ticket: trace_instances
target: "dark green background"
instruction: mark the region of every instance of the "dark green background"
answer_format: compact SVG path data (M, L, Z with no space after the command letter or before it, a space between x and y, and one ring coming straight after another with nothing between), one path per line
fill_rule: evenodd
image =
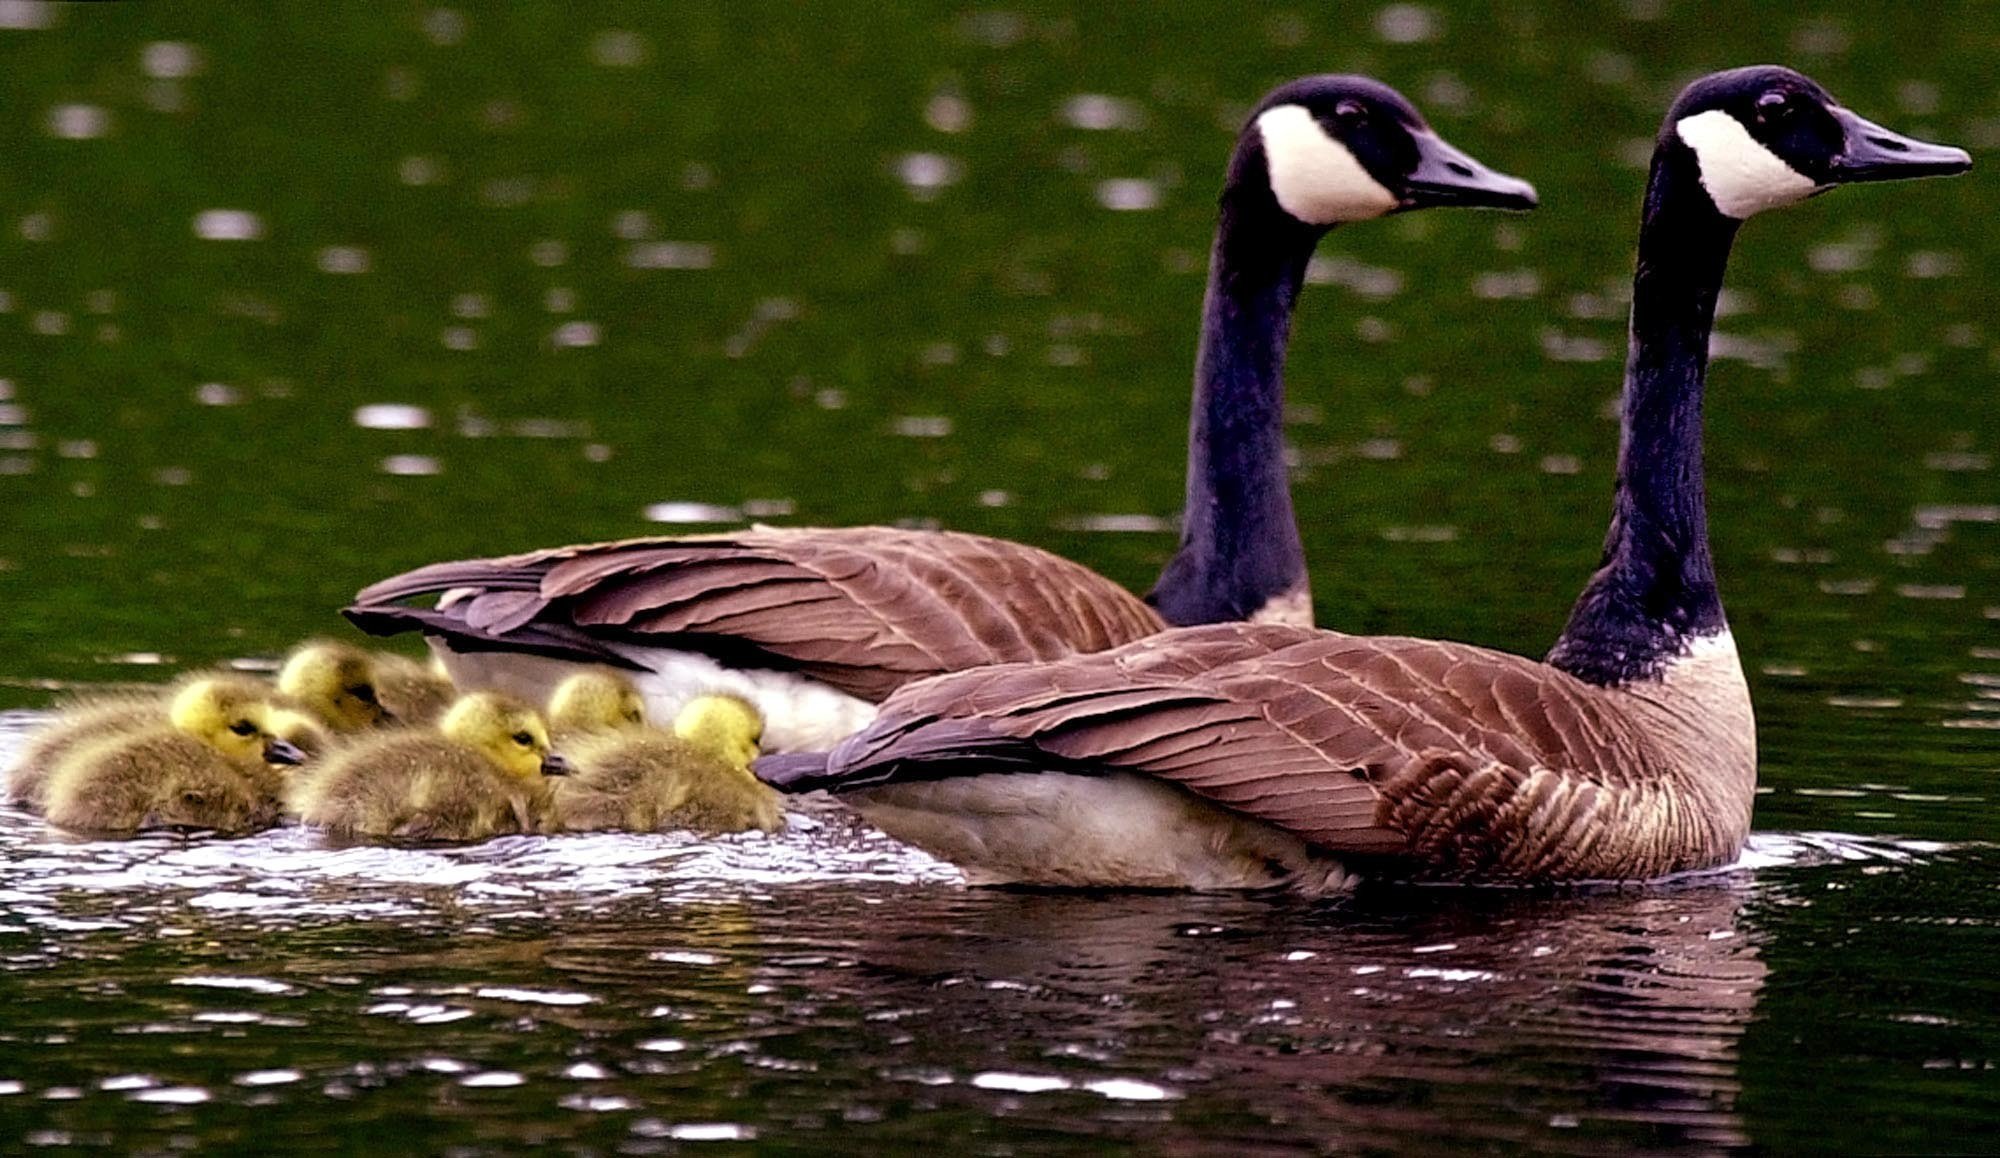
M1993 394L2000 353L1995 296L2000 23L1989 5L1558 3L1433 4L1430 40L1390 43L1377 6L1103 6L468 4L451 16L404 4L64 4L46 30L0 30L0 380L0 560L0 706L40 706L51 683L158 677L119 658L159 652L175 667L282 651L368 581L427 560L677 529L644 521L649 503L779 503L773 522L919 521L1040 543L1143 588L1172 547L1172 534L1080 531L1093 514L1173 515L1179 504L1187 385L1214 193L1240 115L1269 86L1306 71L1368 71L1404 89L1459 147L1538 184L1545 207L1529 217L1431 213L1336 232L1321 255L1394 272L1392 297L1313 284L1298 314L1290 373L1297 493L1322 625L1452 637L1539 654L1597 556L1614 457L1623 311L1646 143L1677 86L1710 68L1779 60L1809 71L1865 116L1975 150L1975 172L1951 182L1845 191L1745 228L1720 329L1732 340L1710 376L1709 473L1718 568L1761 718L1760 830L1835 829L1967 842L1994 834L2000 753L2000 520ZM1993 1098L1992 875L1965 861L1925 866L1910 890L1850 874L1842 919L1797 916L1819 878L1755 892L1746 922L1774 975L1749 1038L1751 1134L1777 1149L1839 1119L1907 1125L1893 1145L1964 1148ZM634 270L616 223L636 210L644 239L712 246L712 269ZM1131 101L1137 127L1086 132L1062 114L1080 92ZM908 153L951 157L960 179L921 200L897 176ZM191 222L218 207L258 214L261 241L200 241ZM379 401L427 407L430 430L361 430L353 411ZM140 66L153 41L194 44L199 73L161 81ZM1158 209L1112 213L1096 200L1099 181L1154 180ZM1341 1146L1326 1109L1246 1137ZM108 135L67 141L49 133L52 108L101 108ZM636 67L601 65L606 29L635 34ZM969 127L939 132L924 116L940 97L963 100ZM1009 1138L1004 1107L962 1102L995 1146ZM327 246L365 249L366 273L322 273ZM839 928L765 918L770 937L839 938ZM384 457L432 455L436 477L386 475ZM872 1068L829 1059L818 1081L870 1083ZM937 901L977 924L1015 901ZM905 417L948 417L941 439L897 434ZM596 324L598 345L558 349L558 326ZM1949 1028L1892 1020L1916 1006L1956 1019ZM38 1004L29 1021L49 1031L76 1012ZM1550 357L1575 338L1598 344L1591 362ZM1163 969L1194 989L1209 983L1168 952ZM68 964L24 990L96 975ZM1178 1111L1272 1117L1235 1102ZM1372 1144L1423 1148L1416 1126ZM479 295L488 316L455 316L462 295ZM1492 1105L1440 1113L1492 1125ZM197 404L215 382L241 404ZM508 433L550 419L560 438Z

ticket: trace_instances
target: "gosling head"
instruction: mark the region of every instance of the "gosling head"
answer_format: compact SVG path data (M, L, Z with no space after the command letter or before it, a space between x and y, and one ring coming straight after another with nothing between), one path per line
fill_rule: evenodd
M1292 81L1265 96L1247 124L1231 167L1229 190L1234 193L1266 189L1284 215L1308 226L1322 228L1425 207L1454 206L1527 210L1538 204L1531 184L1492 170L1442 140L1404 96L1380 82L1361 76L1321 75Z
M724 694L707 694L695 698L683 707L674 720L673 731L676 736L706 750L719 754L732 764L746 767L758 755L763 729L763 718L754 706L740 697Z
M548 703L549 721L557 729L583 731L601 731L627 727L640 727L646 723L644 701L629 681L618 675L606 672L583 672L566 678L554 691Z
M318 719L307 713L280 706L271 708L268 714L268 726L273 736L289 745L307 759L316 758L326 752L332 743L331 737Z
M1813 79L1781 66L1754 66L1710 74L1687 87L1674 102L1663 126L1656 164L1671 163L1676 156L1687 157L1717 212L1738 222L1764 210L1791 204L1842 184L1956 174L1971 167L1965 150L1920 141L1888 130L1844 108Z
M524 780L569 773L568 761L551 751L547 729L540 715L525 703L495 692L476 692L460 698L448 711L438 726L447 738L479 751L506 774Z
M177 693L169 706L169 721L176 730L199 741L237 763L248 764L261 760L275 764L292 764L304 759L300 749L273 734L268 690L261 683L212 676L191 682Z
M279 690L316 710L329 724L341 731L356 731L372 727L389 719L376 694L374 663L364 650L336 641L318 640L306 643L293 651L280 671L277 682Z

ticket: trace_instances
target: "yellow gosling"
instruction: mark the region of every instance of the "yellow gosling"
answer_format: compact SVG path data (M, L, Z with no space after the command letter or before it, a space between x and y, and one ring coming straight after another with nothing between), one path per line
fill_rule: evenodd
M81 747L169 723L169 709L178 692L200 681L210 681L241 696L271 698L270 687L257 679L232 673L199 672L187 675L163 687L90 691L72 697L58 707L57 714L26 743L8 774L6 790L8 800L38 810L44 806L49 781L64 758Z
M569 677L557 686L548 703L548 718L552 733L560 740L576 735L640 727L647 723L644 701L630 682L622 676L605 671L587 671Z
M375 665L368 652L348 644L329 640L308 640L291 651L277 677L278 689L318 716L324 725L336 732L359 732L386 722L389 716L380 698Z
M297 762L300 752L270 732L270 690L259 682L212 676L188 683L172 698L165 719L77 747L61 759L46 785L45 816L54 825L79 832L126 833L162 828L206 829L228 834L252 832L279 822L281 775L273 765Z
M555 826L566 831L622 830L643 832L688 829L715 835L754 829L775 833L785 826L779 795L753 778L748 767L757 752L763 719L750 704L731 695L703 695L690 702L676 718L672 734L631 722L600 689L564 701L563 692L573 682L600 677L577 676L557 691L566 709L593 703L596 721L619 720L614 725L582 729L564 743L575 773L553 786L551 805Z
M434 663L417 661L392 652L376 651L368 654L374 666L377 693L385 710L399 723L430 725L440 720L459 695L455 685Z
M339 748L297 779L290 794L291 809L305 822L338 837L440 842L466 842L542 829L549 796L546 778L567 774L567 762L551 752L547 731L539 714L525 704L497 693L478 692L459 699L435 729L408 728L361 737Z
M334 735L317 716L297 706L280 705L272 708L269 714L269 725L273 735L297 748L306 762L321 758L335 745Z

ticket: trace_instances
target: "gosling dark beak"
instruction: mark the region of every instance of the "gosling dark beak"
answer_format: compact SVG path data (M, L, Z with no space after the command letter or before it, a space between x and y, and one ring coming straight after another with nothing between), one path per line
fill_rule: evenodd
M290 766L302 764L307 761L307 755L293 743L273 737L267 740L263 750L263 758L267 764Z
M572 766L568 760L560 754L552 752L544 757L541 764L541 774L546 777L554 777L567 776L572 773Z
M1408 178L1398 211L1432 207L1483 207L1523 211L1535 208L1539 201L1534 187L1526 181L1490 169L1432 133L1417 130L1412 135L1419 153L1418 165Z
M1879 181L1953 175L1964 172L1971 167L1971 158L1964 149L1921 141L1886 129L1842 107L1835 106L1830 110L1845 132L1845 143L1842 153L1834 159L1831 167L1834 180L1842 183Z

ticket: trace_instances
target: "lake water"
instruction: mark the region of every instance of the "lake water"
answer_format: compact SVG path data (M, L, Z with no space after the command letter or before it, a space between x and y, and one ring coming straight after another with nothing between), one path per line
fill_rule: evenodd
M1322 624L1451 637L1539 655L1595 559L1608 506L1626 288L1645 149L1678 84L1711 67L1782 59L1892 128L1972 147L1979 168L1956 181L1845 191L1746 227L1733 264L1710 383L1708 461L1718 568L1760 715L1761 785L1752 851L1735 871L1641 888L1561 893L1392 888L1321 906L1257 898L972 893L947 869L811 804L779 839L529 838L452 851L329 849L293 830L237 841L74 843L0 810L0 1137L121 1149L665 1150L678 1148L1262 1151L1983 1151L2000 1123L2000 632L2000 310L1994 297L1999 28L1980 4L1715 11L1669 0L1145 9L905 7L263 6L0 4L0 710L0 765L56 689L277 655L368 581L426 560L731 523L915 522L1044 544L1142 588L1172 548L1196 311L1218 177L1242 112L1271 84L1307 71L1367 70L1406 90L1455 144L1540 186L1536 215L1423 214L1335 233L1323 246L1295 328L1289 436Z

